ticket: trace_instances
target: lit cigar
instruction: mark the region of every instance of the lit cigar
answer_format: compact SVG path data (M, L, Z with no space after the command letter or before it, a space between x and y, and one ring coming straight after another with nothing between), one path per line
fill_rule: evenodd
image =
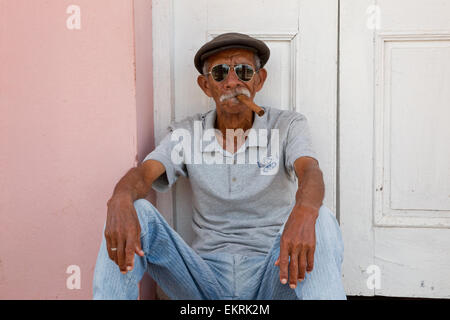
M261 116L260 117L264 115L264 110L260 107L257 105L246 96L241 94L242 95L237 95L236 97L239 101L243 103L247 106L259 116Z

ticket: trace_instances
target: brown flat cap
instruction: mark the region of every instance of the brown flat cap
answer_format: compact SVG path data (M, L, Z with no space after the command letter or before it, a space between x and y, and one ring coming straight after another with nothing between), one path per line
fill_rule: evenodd
M206 59L214 54L227 49L236 48L248 49L256 53L260 59L261 63L261 68L265 65L269 58L270 54L270 50L266 44L262 41L241 33L225 33L216 37L202 46L195 55L194 61L196 69L202 74L203 65Z

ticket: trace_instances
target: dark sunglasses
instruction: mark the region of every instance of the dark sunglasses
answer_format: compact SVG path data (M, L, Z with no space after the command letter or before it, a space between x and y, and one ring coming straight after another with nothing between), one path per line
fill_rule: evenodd
M232 66L227 65L229 64L218 64L213 67L210 72L205 75L210 74L215 81L220 82L226 79L230 71L230 69L234 69L237 76L241 81L247 82L251 80L256 72L253 67L247 64L239 64Z

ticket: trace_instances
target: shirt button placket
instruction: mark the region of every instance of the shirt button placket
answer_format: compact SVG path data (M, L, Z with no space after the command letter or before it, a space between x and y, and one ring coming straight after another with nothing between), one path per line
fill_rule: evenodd
M232 194L235 190L235 185L233 180L234 172L234 165L230 165L230 177L229 175L230 187L230 188Z
M227 164L227 172L228 176L227 179L229 187L229 194L231 194L231 190L232 192L231 187L231 164Z
M233 157L233 165L231 165L230 176L229 181L231 181L231 192L235 192L237 190L236 187L237 186L236 183L237 180L235 172L236 171L236 167L235 165L237 161L236 158L236 154L234 154Z

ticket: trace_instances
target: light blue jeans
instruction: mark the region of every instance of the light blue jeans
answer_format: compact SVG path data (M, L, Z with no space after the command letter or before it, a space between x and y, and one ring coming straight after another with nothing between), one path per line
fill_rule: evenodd
M242 299L251 300L339 299L347 299L342 285L341 269L343 254L343 243L338 223L330 210L324 206L320 207L319 216L316 222L316 247L314 259L314 268L295 289L291 289L288 284L281 284L279 278L279 268L274 264L279 255L282 227L275 240L272 248L267 255L246 256L237 254L217 253L198 254L172 229L154 206L144 198L134 201L141 227L141 242L145 257L135 256L135 269L123 275L116 264L109 258L104 237L102 241L95 268L93 283L93 299L138 299L138 284L146 270L166 294L172 299Z

